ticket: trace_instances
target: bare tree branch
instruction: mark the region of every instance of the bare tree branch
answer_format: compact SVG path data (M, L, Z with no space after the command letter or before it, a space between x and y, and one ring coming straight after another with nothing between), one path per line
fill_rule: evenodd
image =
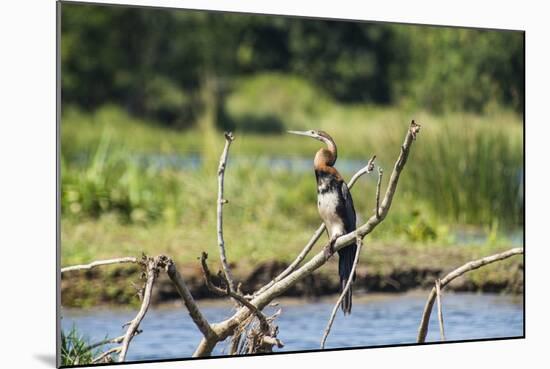
M342 302L345 295L349 290L353 280L352 276L354 275L359 259L360 252L363 245L362 239L359 236L357 239L357 246L355 258L350 272L350 276L333 309L322 338L320 346L320 349L324 349L327 338L329 334L335 318L337 312Z
M239 345L241 341L242 336L242 332L238 332L233 335L230 345L229 351L229 355L235 355L238 353Z
M217 210L217 235L220 257L222 266L225 276L229 283L229 287L232 292L235 291L235 286L234 281L227 259L225 249L225 244L223 234L223 205L229 202L223 198L224 184L224 176L227 163L229 147L234 139L233 133L229 132L224 133L225 139L225 145L220 160L218 170L218 187Z
M92 364L96 364L101 362L111 355L115 353L119 353L123 347L117 346L106 351L99 355L95 358L92 360ZM112 358L109 358L109 361L106 362L108 362L112 360Z
M153 285L155 280L158 275L158 261L153 258L147 258L143 261L146 267L146 281L142 299L142 303L138 313L129 326L121 346L121 351L119 355L119 362L124 362L126 357L130 342L135 335L137 330L149 307Z
M65 267L61 269L61 273L72 271L81 270L88 270L100 266L121 263L137 263L138 259L134 257L124 257L120 258L112 259L96 261L88 264Z
M378 178L376 190L376 203L375 214L378 219L380 219L380 194L381 182L383 174L383 171L379 166L378 171Z
M114 338L106 339L90 345L84 350L89 351L95 349L95 348L109 344L120 344L123 340L125 336L126 335L124 335ZM143 332L142 331L142 330L137 329L134 335L138 335Z
M362 175L370 173L374 170L374 162L376 158L376 155L374 155L368 160L367 165L355 173L347 184L349 189L351 189L356 182Z
M287 276L296 269L298 265L302 262L324 232L326 228L324 224L319 226L319 227L303 249L294 261L282 272L271 281L258 290L255 294L256 296L264 292L272 286Z
M260 322L262 332L269 332L269 324L266 319L262 312L242 296L233 291L229 290L229 285L223 274L219 273L218 276L223 280L226 285L226 289L219 288L213 284L212 280L212 276L210 272L206 261L208 256L206 252L202 252L201 259L201 263L207 287L213 292L221 296L229 296L236 300L241 304L245 306L252 312L255 314Z
M367 222L352 232L342 236L337 239L334 245L334 252L356 241L357 237L364 237L371 232L378 224L384 220L390 208L396 190L400 175L406 163L410 150L411 146L417 135L420 129L420 125L412 121L408 130L398 158L393 168L385 195L380 207L379 218L375 214L369 218ZM326 259L322 250L301 267L272 285L262 293L256 295L250 302L260 310L268 304L276 297L283 293L302 279L326 263ZM242 307L230 318L218 324L213 328L217 335L219 340L223 340L229 336L239 324L245 320L251 313L248 308ZM193 356L209 356L216 343L203 339Z
M301 267L297 267L304 259L324 230L324 225L321 226L292 265L273 281L255 293L252 299L248 300L235 291L233 281L225 253L225 246L223 238L222 205L226 202L223 198L223 179L229 146L234 137L230 134L226 134L226 144L220 160L218 202L218 242L224 273L219 275L227 287L225 291L212 284L208 273L207 282L217 291L233 298L243 305L229 318L219 323L210 324L202 314L172 260L162 255L154 259L144 257L144 262L134 258L125 258L94 262L90 264L64 268L62 271L90 269L96 266L124 262L142 263L146 268L146 280L141 307L136 317L131 321L121 346L110 351L112 353L120 351L119 361L124 361L127 353L128 347L149 307L152 288L160 267L164 268L180 294L192 319L204 336L192 356L209 356L217 343L238 332L243 333L237 328L248 326L253 315L257 317L262 329L259 333L255 328L247 330L251 336L245 342L241 339L240 350L238 336L233 345L237 352L245 352L241 349L253 350L253 352L267 352L274 346L282 347L283 343L277 337L278 328L270 324L276 316L266 318L260 311L275 298L326 263L324 252L320 251ZM412 121L398 158L394 166L384 198L374 215L369 218L367 222L352 232L338 238L333 246L335 252L354 242L359 242L362 246L362 239L384 220L390 208L400 174L406 162L412 143L421 127ZM349 184L350 188L360 176L373 170L374 156L367 166L353 176ZM376 192L380 192L381 171ZM353 269L355 271L359 254L358 250ZM101 360L111 354L107 353Z
M287 268L271 281L265 285L253 294L256 296L264 292L274 284L278 282L284 278L296 269L298 265L302 262L324 232L326 228L325 227L324 223L319 226L319 227L297 257ZM366 166L362 168L353 175L348 184L348 188L351 189L356 182L362 175L367 174L373 171L374 167L374 160L376 159L376 155L373 155L369 160Z
M205 337L210 337L215 335L210 325L207 320L203 315L190 292L184 280L178 271L173 260L165 256L160 256L160 265L164 267L169 277L174 284L178 292L182 298L187 309L194 323Z
M468 272L479 268L491 263L505 259L518 254L523 254L523 248L514 248L507 251L486 257L473 261L471 261L456 269L448 274L440 280L440 288L443 288L453 280L458 277ZM428 332L429 320L436 295L437 294L436 287L433 287L428 297L423 313L422 319L419 328L417 339L417 343L424 343Z
M203 337L200 342L192 356L193 357L201 357L210 356L217 343L221 341L219 338L215 339L211 337L209 338ZM224 339L228 337L230 335L228 334Z
M284 343L279 339L277 337L265 336L263 338L262 336L263 342L264 344L272 346L276 346L279 348L280 348L284 347Z
M441 295L441 283L440 279L435 280L436 296L437 296L438 314L439 325L440 331L441 341L446 341L445 337L444 326L442 310Z

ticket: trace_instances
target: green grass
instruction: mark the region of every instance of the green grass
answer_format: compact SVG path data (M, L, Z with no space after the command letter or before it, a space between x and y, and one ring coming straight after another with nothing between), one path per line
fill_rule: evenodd
M298 78L269 74L242 81L226 102L226 112L236 124L236 140L232 146L226 178L226 197L231 202L224 209L226 240L231 246L231 260L267 260L273 258L287 260L300 249L319 223L315 202L316 190L312 171L290 173L282 169L271 171L258 159L267 157L310 158L320 146L317 141L281 133L265 134L244 130L239 122L250 117L274 117L284 123L284 129L318 128L329 132L338 144L340 160L355 159L365 163L372 154L377 154L377 162L384 170L383 191L411 118L423 125L402 176L390 215L372 235L372 242L396 242L426 244L453 244L453 228L471 225L484 228L491 236L489 243L499 243L503 233L522 226L523 205L520 180L523 158L523 134L521 118L512 112L501 110L484 116L461 113L436 115L404 108L388 108L369 106L343 106L332 101ZM106 106L89 114L66 106L62 118L62 264L84 262L100 257L161 252L195 258L203 249L215 253L216 243L215 227L216 171L217 161L223 147L223 134L212 129L216 123L205 119L193 129L182 131L169 130L157 124L132 117L116 106ZM205 160L203 170L147 167L140 161L143 155L158 153L180 155L200 154ZM366 219L373 211L375 175L360 179L352 192L360 221ZM348 179L352 173L345 171L344 176Z
M88 340L78 332L77 328L74 325L69 332L61 331L61 365L65 366L84 365L90 365L97 350L90 350Z

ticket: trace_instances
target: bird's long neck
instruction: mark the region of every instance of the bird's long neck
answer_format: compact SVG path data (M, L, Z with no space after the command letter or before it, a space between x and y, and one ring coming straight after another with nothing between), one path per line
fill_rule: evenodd
M333 167L336 161L337 157L337 148L333 140L326 138L322 140L325 142L327 146L326 148L322 148L316 153L314 161L314 165L315 169L322 169L328 167Z

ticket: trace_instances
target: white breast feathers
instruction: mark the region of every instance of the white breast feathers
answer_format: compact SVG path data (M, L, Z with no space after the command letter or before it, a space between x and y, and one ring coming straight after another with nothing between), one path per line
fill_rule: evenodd
M330 239L336 235L340 235L345 234L344 225L341 218L336 214L336 208L338 204L338 196L336 192L332 191L327 192L318 194L318 207L319 213L328 231Z

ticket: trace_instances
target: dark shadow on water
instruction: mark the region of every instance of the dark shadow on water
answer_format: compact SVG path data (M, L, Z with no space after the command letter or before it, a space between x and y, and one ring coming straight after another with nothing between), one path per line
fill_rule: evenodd
M50 366L55 368L56 366L56 356L53 354L34 354L33 357L39 361Z

